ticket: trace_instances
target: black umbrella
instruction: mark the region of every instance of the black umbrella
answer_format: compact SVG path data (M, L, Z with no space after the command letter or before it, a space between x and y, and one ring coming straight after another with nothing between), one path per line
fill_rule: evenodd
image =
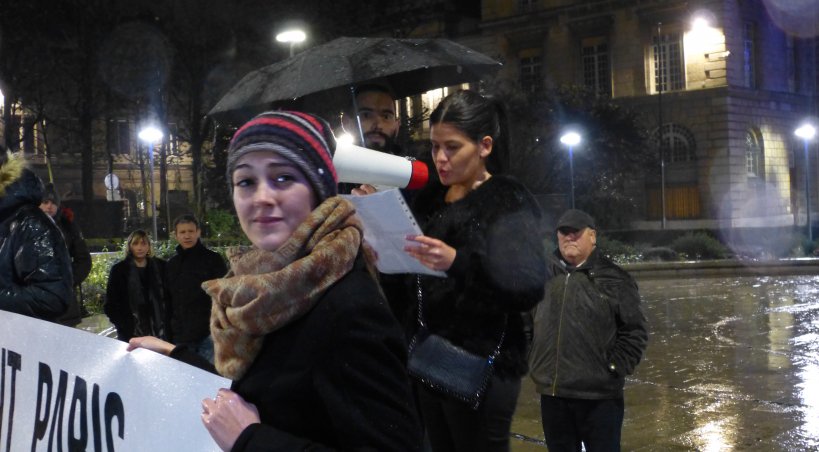
M251 72L236 84L210 111L209 115L217 118L234 117L246 117L276 106L302 107L304 99L313 98L312 105L320 105L329 99L338 100L342 94L349 103L349 92L354 86L374 82L386 82L398 98L420 93L436 88L476 80L497 70L502 64L485 55L446 39L407 39L342 37L319 46L313 47L287 59Z

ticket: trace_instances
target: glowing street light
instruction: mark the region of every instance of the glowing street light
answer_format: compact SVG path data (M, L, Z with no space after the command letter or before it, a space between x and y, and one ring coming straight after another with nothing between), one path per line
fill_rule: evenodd
M581 142L582 138L580 134L575 131L566 131L560 138L560 142L568 147L570 172L571 190L571 194L570 201L572 210L575 208L575 189L574 182L573 159L573 148Z
M139 139L147 144L149 150L150 178L151 205L152 207L152 226L153 240L158 240L157 229L157 214L154 187L154 147L155 143L160 142L164 136L162 131L158 128L152 125L149 125L140 130L138 134Z
M803 140L804 145L805 185L806 207L806 221L809 241L813 243L813 238L810 211L810 180L808 142L812 140L816 133L815 127L807 123L802 125L794 131L795 135Z
M294 54L294 45L301 42L305 41L306 37L305 32L299 29L290 29L280 33L276 35L276 41L284 43L289 43L289 55L291 58Z

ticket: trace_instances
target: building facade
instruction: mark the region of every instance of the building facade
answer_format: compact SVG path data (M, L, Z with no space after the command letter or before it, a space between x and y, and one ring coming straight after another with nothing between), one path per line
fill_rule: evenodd
M479 33L457 39L506 63L503 76L516 79L526 91L568 84L581 85L641 112L663 165L633 179L631 190L645 219L634 224L634 228L713 229L806 225L805 174L813 181L817 180L815 143L806 144L793 133L803 121L815 119L817 94L816 33L819 6L800 2L771 2L760 0L647 1L483 0ZM814 212L818 203L815 182L809 196Z

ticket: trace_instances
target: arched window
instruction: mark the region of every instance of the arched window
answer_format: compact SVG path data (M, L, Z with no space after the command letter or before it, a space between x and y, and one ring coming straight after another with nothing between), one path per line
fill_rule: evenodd
M746 163L746 169L748 178L753 178L764 179L764 160L763 143L761 135L757 129L749 129L746 133L745 151Z
M676 163L694 161L696 160L696 142L693 134L686 128L677 124L665 124L662 129L662 137L663 149L666 163ZM657 130L655 130L652 137L652 143L656 149L661 150L658 145L659 139Z

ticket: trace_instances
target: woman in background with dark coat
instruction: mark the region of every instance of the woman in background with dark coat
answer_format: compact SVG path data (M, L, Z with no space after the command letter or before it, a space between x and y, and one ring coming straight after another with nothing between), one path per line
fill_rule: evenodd
M164 261L153 256L150 238L144 230L135 230L126 239L126 257L111 268L108 280L104 311L116 328L119 339L126 342L132 337L149 335L164 338L165 333L164 288Z
M480 405L476 411L465 403L435 392L418 382L420 407L433 451L508 451L510 428L523 376L527 371L526 355L528 346L524 325L526 314L543 298L546 271L545 253L540 232L540 208L528 190L514 178L502 175L508 150L504 110L499 104L473 91L458 91L444 98L430 115L430 136L433 160L441 183L432 183L415 196L414 210L425 234L413 238L406 251L430 269L446 272L447 278L420 277L423 317L430 331L476 355L489 357L501 343L492 378Z
M81 231L75 221L73 210L60 206L60 198L53 184L48 182L45 186L43 197L40 206L41 210L51 217L60 229L62 233L71 259L74 293L74 299L70 304L65 314L59 318L58 322L66 326L76 326L81 322L82 318L87 312L82 304L81 292L81 284L88 276L92 267L92 259Z

